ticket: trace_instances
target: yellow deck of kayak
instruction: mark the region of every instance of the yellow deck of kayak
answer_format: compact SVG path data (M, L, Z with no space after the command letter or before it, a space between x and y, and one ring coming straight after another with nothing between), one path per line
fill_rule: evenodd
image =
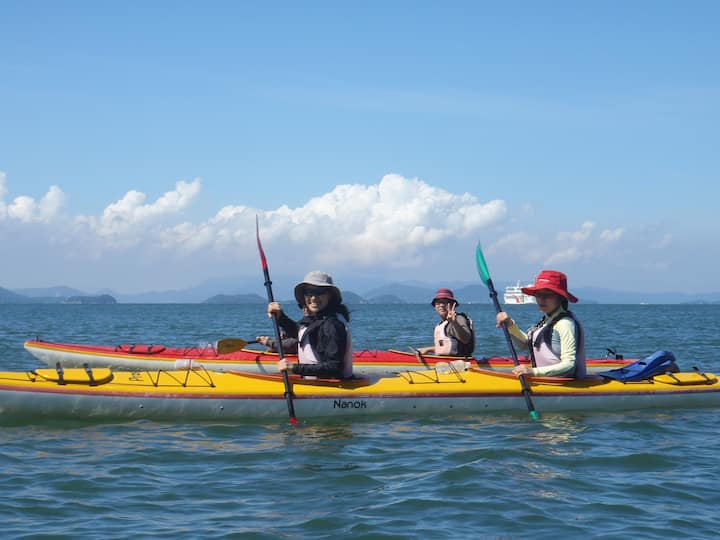
M131 394L216 395L248 397L283 394L284 387L280 377L254 375L245 373L221 373L202 370L114 372L107 368L84 369L74 368L62 370L63 385L59 381L60 377L57 370L48 368L24 372L0 372L0 390L55 391L105 394L110 393ZM397 376L343 381L297 380L293 381L293 392L297 397L350 395L379 396L391 395L408 396L429 394L496 395L519 393L520 385L518 379L511 375L473 368L469 371L439 374L434 370L403 372ZM577 380L527 377L533 394L621 394L682 392L720 390L720 384L713 373L700 374L692 372L656 376L651 380L627 383L596 378ZM89 373L93 374L94 385L90 380Z

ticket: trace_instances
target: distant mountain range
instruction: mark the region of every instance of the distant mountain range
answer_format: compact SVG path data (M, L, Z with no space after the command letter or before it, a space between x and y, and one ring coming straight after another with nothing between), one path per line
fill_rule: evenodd
M59 303L77 302L77 298L85 298L84 303L97 303L92 300L104 295L111 297L119 303L198 303L221 304L254 304L267 302L263 286L255 279L228 278L207 281L197 286L181 290L155 291L133 294L123 294L104 289L93 294L66 286L10 290L0 287L0 304ZM720 304L720 292L693 294L678 292L655 293L622 291L600 288L577 288L572 291L585 303L624 304L670 304L689 303ZM389 283L369 289L362 293L357 293L349 289L343 289L343 297L346 304L396 304L400 303L421 304L430 302L438 286L424 283L413 282L409 283ZM440 285L450 285L461 303L490 303L488 291L483 284L452 283ZM292 291L295 281L288 277L279 277L275 283L276 298L292 301ZM502 303L502 293L507 285L515 285L510 282L498 282L496 286Z
M40 303L47 304L114 304L118 302L112 295L106 294L90 295L77 290L64 287L58 287L56 292L54 288L46 289L37 289L37 296L33 296L10 290L0 287L0 304L36 304Z

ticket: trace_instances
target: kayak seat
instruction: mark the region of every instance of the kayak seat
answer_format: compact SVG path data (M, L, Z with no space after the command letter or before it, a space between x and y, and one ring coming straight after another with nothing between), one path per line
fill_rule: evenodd
M663 374L669 372L677 372L679 371L674 354L669 351L661 350L656 352L644 359L634 362L623 367L597 373L603 377L610 379L618 380L622 382L630 382L650 379L655 375Z

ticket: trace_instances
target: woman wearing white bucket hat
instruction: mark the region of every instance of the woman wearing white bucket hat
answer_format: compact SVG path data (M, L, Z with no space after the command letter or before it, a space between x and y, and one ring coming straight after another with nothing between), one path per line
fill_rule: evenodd
M352 378L352 341L349 326L350 315L348 309L342 302L341 292L334 284L331 275L318 271L314 271L307 274L302 282L295 287L294 294L299 306L305 315L296 323L283 312L279 303L273 302L268 305L268 316L277 315L279 324L289 336L298 339L298 364L283 360L279 362L279 369L302 375L329 378Z

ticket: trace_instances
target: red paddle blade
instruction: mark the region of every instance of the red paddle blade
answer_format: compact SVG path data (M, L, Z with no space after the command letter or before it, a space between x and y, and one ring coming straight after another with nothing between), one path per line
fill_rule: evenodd
M267 263L263 248L261 242L259 234L259 219L256 214L256 236L258 248L261 260L263 270L267 270Z

